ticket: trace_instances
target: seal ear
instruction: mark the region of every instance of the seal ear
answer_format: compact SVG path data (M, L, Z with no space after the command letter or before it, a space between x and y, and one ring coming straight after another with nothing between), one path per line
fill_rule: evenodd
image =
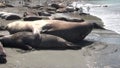
M0 26L0 30L6 30L7 28L7 26Z

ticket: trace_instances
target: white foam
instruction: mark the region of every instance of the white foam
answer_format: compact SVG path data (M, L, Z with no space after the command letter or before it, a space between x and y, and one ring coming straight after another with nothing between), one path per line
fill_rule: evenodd
M100 11L98 10L97 12L96 9L92 9L94 10L90 12L92 13L89 14L91 14L100 18L101 18L104 23L106 29L114 31L120 34L120 21L119 23L120 19L120 13L108 13L110 12L105 10L104 12L104 10Z
M90 14L98 17L101 18L104 23L106 29L114 31L120 34L120 21L119 23L120 19L120 12L119 11L120 7L119 9L118 4L113 5L115 4L108 4L106 5L109 7L102 7L107 4L96 4L86 3L77 2L73 2L72 5L74 7L78 7L76 8L83 7L83 11L86 12L86 7L89 6L90 8ZM112 7L115 6L117 7Z

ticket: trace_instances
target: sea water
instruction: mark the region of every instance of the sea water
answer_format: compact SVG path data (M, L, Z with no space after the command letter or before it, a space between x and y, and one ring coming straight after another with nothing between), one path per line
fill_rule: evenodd
M103 27L109 30L115 31L116 32L120 34L120 6L119 8L120 4L120 0L88 0L90 1L86 0L88 1L83 0L82 1L78 1L77 3L77 7L84 6L89 6L90 8L89 14L90 12L90 14L98 17L101 18L104 23L105 26ZM73 4L75 7L76 3L76 2L74 2ZM106 5L109 7L102 7ZM86 8L84 8L85 11L83 12L86 12Z

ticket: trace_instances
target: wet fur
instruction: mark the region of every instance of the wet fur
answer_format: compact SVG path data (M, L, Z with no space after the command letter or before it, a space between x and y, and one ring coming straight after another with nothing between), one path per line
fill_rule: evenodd
M29 31L34 33L35 32L41 33L40 32L42 27L48 23L49 22L47 22L43 20L39 20L35 21L17 21L7 24L7 26L3 27L1 27L0 29L4 28L3 29L3 30L7 30L11 33L9 34L13 34L17 32L24 31ZM42 23L41 24L41 22L42 22Z
M48 22L53 22L50 24L45 25L47 26L43 26L41 34L42 33L49 34L53 35L58 36L65 39L66 40L72 42L78 42L82 40L91 32L93 28L93 24L91 23L82 22L80 23L72 22L68 22L56 20L52 20Z
M0 37L0 40L4 46L13 47L15 47L25 49L27 50L33 48L37 49L46 48L55 48L66 47L70 46L68 42L65 40L59 37L51 35L45 34L40 34L42 35L38 34L34 34L30 32L20 32L10 35L2 37Z
M32 31L34 34L39 33L49 34L53 35L58 36L70 42L78 42L84 39L92 30L94 25L92 24L94 23L79 22L81 23L76 22L78 23L74 22L69 22L57 20L40 20L36 21L32 21L34 22L28 21L18 21L11 23L7 25L7 29L11 34L21 31Z

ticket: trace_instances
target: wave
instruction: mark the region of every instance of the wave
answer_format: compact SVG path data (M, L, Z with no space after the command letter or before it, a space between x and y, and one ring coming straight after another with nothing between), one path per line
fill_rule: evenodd
M78 7L83 7L85 13L87 11L86 7L88 6L92 9L90 9L90 14L98 17L101 18L104 23L105 27L103 28L107 28L106 29L114 31L120 34L120 21L119 23L120 19L120 14L119 10L120 12L120 7L117 6L120 6L120 4L115 4L109 3L111 4L107 3L109 4L93 4L86 2L88 3L74 2L71 4L75 7L80 8ZM104 7L106 5L109 7Z

